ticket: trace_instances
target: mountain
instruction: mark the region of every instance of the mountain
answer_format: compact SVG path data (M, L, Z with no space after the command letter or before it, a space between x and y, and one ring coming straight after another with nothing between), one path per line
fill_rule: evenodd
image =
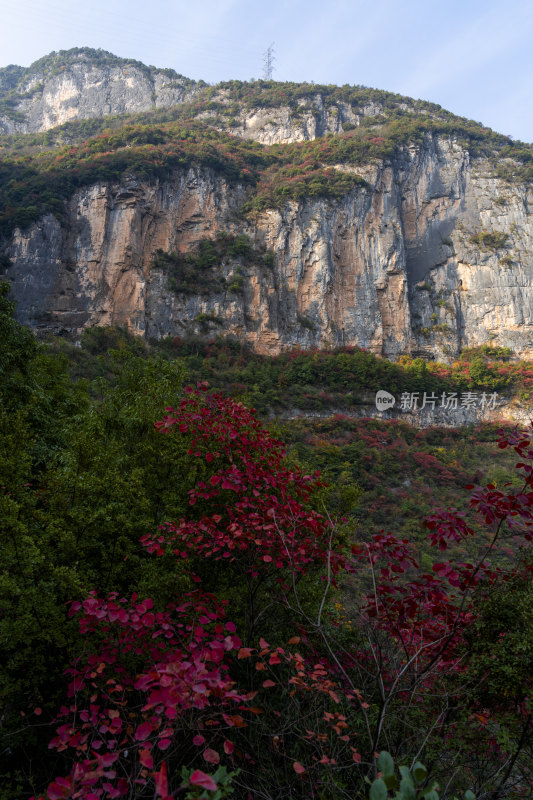
M431 104L364 87L231 81L212 86L103 52L84 48L48 55L27 69L11 66L0 70L0 154L0 228L3 268L18 304L18 318L42 332L51 331L78 338L86 325L120 325L149 338L230 335L251 343L258 352L275 353L294 347L357 345L392 358L403 353L452 359L465 347L491 342L527 357L533 356L533 228L531 224L533 149Z
M177 74L174 70L149 67L135 60L120 58L106 51L87 48L75 48L68 51L54 52L40 59L27 68L11 65L0 70L0 132L8 134L44 131L74 119L85 119L172 106L194 96L205 84L192 81Z

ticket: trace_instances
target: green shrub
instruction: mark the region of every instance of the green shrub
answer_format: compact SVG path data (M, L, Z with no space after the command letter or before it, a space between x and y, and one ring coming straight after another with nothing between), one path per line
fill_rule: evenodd
M481 231L474 234L469 237L469 241L473 244L475 244L485 250L497 250L506 246L509 238L507 233L497 232Z
M167 275L167 286L173 293L180 294L208 295L224 291L240 293L244 288L243 264L247 264L268 267L274 263L274 255L263 248L252 246L249 237L244 234L234 236L223 231L218 231L214 239L202 239L189 254L174 253L166 253L161 250L156 251L153 261L153 268L164 270ZM232 276L226 280L221 273L222 266L232 260L240 261Z

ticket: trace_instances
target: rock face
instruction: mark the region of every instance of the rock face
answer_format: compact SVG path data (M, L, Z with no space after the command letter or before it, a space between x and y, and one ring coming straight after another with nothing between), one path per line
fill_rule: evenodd
M46 131L69 121L140 112L175 106L199 98L207 99L207 84L182 77L173 70L148 67L139 62L119 58L107 52L81 48L48 56L28 68L12 66L0 71L0 134L33 133ZM285 105L247 110L244 105L234 113L235 103L230 91L219 86L209 89L209 100L212 105L231 110L232 118L224 117L222 127L235 135L269 145L309 140L322 136L342 132L346 125L358 126L363 118L379 115L384 109L379 102L364 101L355 109L347 102L327 103L319 90L300 98L295 106ZM193 114L217 127L218 111L204 110ZM413 112L413 107L403 102L388 100L399 109Z
M73 194L61 223L50 214L24 230L17 229L3 250L10 260L7 271L21 320L38 329L78 337L87 325L120 325L146 337L225 334L249 341L259 352L273 353L295 346L359 345L392 358L403 352L451 359L464 347L490 342L509 347L522 356L533 356L533 195L527 186L496 179L489 159L471 159L456 137L427 133L421 144L402 147L391 159L356 168L338 163L337 169L354 171L367 182L338 200L306 199L244 217L237 212L245 199L244 187L230 183L210 170L184 169L167 181L141 180L126 174L120 183L97 183ZM0 71L0 133L45 131L66 121L172 106L195 98L196 116L235 135L267 144L282 144L313 139L360 125L385 111L378 98L350 104L321 91L301 91L289 105L237 102L230 87L205 87L169 71L118 58L106 52L84 49L49 55L29 68L9 67ZM153 262L157 251L186 254L220 231L249 236L255 258L227 258L202 281L202 292L176 284L166 270ZM407 115L416 107L391 94L385 102Z
M19 69L16 91L12 91L9 113L0 113L0 133L11 134L45 131L68 121L144 111L162 107L168 107L191 99L198 89L195 83L178 75L172 70L160 70L104 54L100 60L89 53L82 53L65 65L55 69L46 64L25 70Z
M249 139L267 145L307 141L330 134L337 134L344 131L346 124L357 127L363 118L377 116L383 110L379 104L369 103L361 105L356 113L348 103L340 102L326 105L322 94L318 92L305 98L301 98L296 108L282 105L270 108L257 108L253 110L242 109L233 120L229 128L231 133L245 139ZM229 101L224 90L218 90L213 96L213 100L223 105ZM216 113L204 112L197 115L216 126ZM398 103L396 107L401 108L404 104Z
M311 199L287 202L281 210L268 210L244 219L236 214L245 197L244 187L229 184L210 170L179 171L171 181L142 181L127 175L121 183L100 183L79 191L71 198L64 223L49 215L24 230L16 230L7 251L13 265L6 271L18 304L18 319L43 331L63 332L78 338L85 325L120 325L147 337L230 334L250 342L257 351L272 354L294 346L358 345L390 357L406 352L452 358L463 348L492 341L527 357L533 356L533 228L531 218L533 197L525 187L495 179L488 160L472 160L453 138L427 135L424 144L404 148L395 159L356 169L368 183L337 200ZM204 238L214 238L218 230L247 235L257 252L272 251L274 260L227 258L218 269L213 292L176 294L164 269L154 267L155 251L188 253Z

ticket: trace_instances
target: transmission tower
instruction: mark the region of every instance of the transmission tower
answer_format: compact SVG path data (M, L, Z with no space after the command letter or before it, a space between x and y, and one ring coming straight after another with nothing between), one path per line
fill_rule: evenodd
M273 80L273 65L275 60L274 51L274 43L272 43L267 49L264 54L263 65L263 76L264 80L269 81Z

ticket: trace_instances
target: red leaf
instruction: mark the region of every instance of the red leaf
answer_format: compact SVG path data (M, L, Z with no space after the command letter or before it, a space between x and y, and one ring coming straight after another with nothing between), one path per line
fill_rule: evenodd
M156 797L160 797L165 798L168 796L168 788L167 769L166 762L163 762L159 771L155 775L155 785Z
M299 762L295 762L294 761L293 766L294 771L298 774L302 774L306 772L305 767Z
M208 762L218 764L220 761L220 756L217 752L210 748L206 748L203 754L204 759Z
M144 722L139 725L135 733L135 740L142 741L146 740L152 731L152 724L148 722Z
M167 750L170 745L172 740L169 738L163 738L158 741L158 748L163 751Z
M153 758L149 750L146 749L142 749L139 754L139 760L141 765L149 769L153 769Z
M47 792L49 800L62 800L70 795L71 783L70 779L58 778L48 788Z
M211 776L208 775L200 770L195 770L191 775L189 780L191 785L197 786L210 791L217 791L217 785Z

